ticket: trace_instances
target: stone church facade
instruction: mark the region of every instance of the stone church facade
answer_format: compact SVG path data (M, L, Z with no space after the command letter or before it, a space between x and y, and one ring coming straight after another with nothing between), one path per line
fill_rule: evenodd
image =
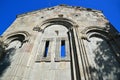
M104 16L102 12L98 10L92 10L94 9L80 7L63 5L53 7L44 9L30 12L19 15L18 15L16 19L8 29L3 33L2 37L0 37L0 53L1 51L0 58L0 80L120 80L120 42L119 33L109 22Z

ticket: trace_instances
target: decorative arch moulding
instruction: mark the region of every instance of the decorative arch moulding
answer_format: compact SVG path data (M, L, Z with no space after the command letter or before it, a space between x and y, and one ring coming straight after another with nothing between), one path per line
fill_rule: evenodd
M6 35L3 37L3 41L6 43L8 43L12 40L16 38L14 37L18 37L19 39L20 35L24 37L24 40L23 41L25 42L30 40L30 36L31 36L28 32L24 31L15 31L17 32L10 33Z

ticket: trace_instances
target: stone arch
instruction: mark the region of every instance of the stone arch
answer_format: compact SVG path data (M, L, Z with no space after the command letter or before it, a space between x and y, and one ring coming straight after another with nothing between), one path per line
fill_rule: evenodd
M84 41L86 48L89 64L89 69L92 77L90 77L94 79L92 80L101 79L99 80L114 79L119 80L119 76L118 76L120 73L120 68L119 70L120 64L120 63L116 54L117 53L115 49L114 50L115 45L116 44L112 42L115 42L111 40L110 32L108 32L105 28L91 27L89 28L87 28L81 33L85 34L86 34L86 35L89 40L89 42L85 40ZM117 75L114 75L115 74Z
M5 35L3 38L4 43L8 45L7 46L5 49L4 55L3 53L2 56L0 63L0 76L2 76L4 72L8 69L8 67L12 66L10 65L12 64L17 61L16 60L18 57L15 56L22 56L18 54L20 53L16 54L20 49L22 47L23 43L29 40L30 34L28 32L24 31L18 31L16 32L15 32Z
M93 26L91 26L86 28L82 31L80 32L85 35L86 39L88 39L89 42L89 38L92 36L98 36L103 38L107 40L110 40L111 38L110 34L109 36L110 32L108 32L107 28L103 27Z
M107 34L108 30L106 27L94 26L88 26L90 27L86 27L83 31L82 29L81 33L86 34L92 31L100 31L98 32L102 31L100 32L106 32Z
M119 56L117 56L119 53L119 48L115 45L117 45L114 41L112 35L111 37L111 33L112 32L108 31L108 29L104 27L100 27L94 26L93 27L89 27L84 29L81 33L84 34L87 40L90 41L90 38L93 37L97 37L105 40L105 42L106 40L109 45L110 47L111 45L111 50L112 48L115 53L116 57L116 58L120 63Z
M61 42L59 41L65 40L70 46L69 41L69 40L68 36L69 38L68 34L73 34L72 30L74 26L75 27L76 27L76 23L71 20L64 18L51 18L53 19L48 19L42 22L41 25L39 25L42 30L42 33L41 38L46 40L51 41L53 40L52 36L54 36L54 38L56 34L57 34L61 33L60 29L61 30L65 31L63 33L63 35L59 36L58 34L56 37L57 37L59 38L56 38L56 41ZM53 30L53 33L51 34L47 34L50 32L52 32ZM67 61L68 60L69 61L67 58L62 61L66 60ZM54 29L51 28L52 26L53 28ZM58 28L59 29L56 28L57 26ZM57 33L55 34L54 35L55 32ZM42 40L41 43L43 43ZM68 46L67 46L68 48L70 47ZM58 45L57 42L56 44ZM60 51L55 51L58 52ZM60 55L55 55L58 56ZM57 31L55 31L56 29Z
M18 40L22 42L22 43L30 40L30 34L28 32L24 31L16 31L18 32L14 32L7 35L3 37L3 39L4 43L8 44L13 41Z
M62 18L51 18L53 19L48 19L42 22L42 24L40 26L42 30L43 30L49 26L54 24L55 25L56 24L57 26L57 24L65 26L67 29L71 29L71 28L76 26L77 24L71 20L70 19Z
M71 80L73 80L74 77L77 77L77 79L80 79L79 74L80 76L80 74L79 70L80 72L78 65L79 67L78 63L77 54L76 47L75 49L76 45L77 42L75 42L76 34L74 33L77 33L75 30L76 27L78 27L76 23L71 20L64 18L51 18L53 19L49 19L42 22L39 26L39 27L42 31L42 33L40 33L39 37L41 38L40 42L41 42L40 47L42 47L44 43L44 45L45 45L44 41L47 43L48 42L44 40L43 39L43 43L42 41L43 36L42 38L43 34L44 36L45 30L46 30L50 27L54 27L54 28L58 26L56 25L63 25L60 27L65 29L66 27L67 32L68 33L66 33L68 37L63 39L70 45L66 47L71 50L68 52L69 53L69 57L65 56L67 57L62 58L58 55L55 54L54 62L57 62L62 61L67 63L71 63L70 64L71 71L69 72L70 73L65 75L70 75L68 74L72 75ZM45 61L49 62L48 61L50 62L50 58L52 57L49 57L49 50L51 50L50 48L48 51L48 56L44 58L42 58L43 56L42 57L43 53L42 55L37 54L37 60L35 61L40 62ZM57 39L58 37L54 40L49 39L50 42L55 41L56 41L55 44L58 45L56 44L60 42L61 43L63 38L59 37L61 38ZM39 51L45 51L43 50L40 50L40 48L39 49ZM71 74L74 73L78 75ZM56 49L55 52L57 52L56 50L58 49ZM55 47L57 48L59 46ZM52 61L54 60L52 59L51 59ZM75 67L77 68L72 68ZM74 50L73 48L74 46ZM39 53L41 52L39 52L37 52ZM45 46L44 48L45 49ZM44 49L42 48L41 49Z

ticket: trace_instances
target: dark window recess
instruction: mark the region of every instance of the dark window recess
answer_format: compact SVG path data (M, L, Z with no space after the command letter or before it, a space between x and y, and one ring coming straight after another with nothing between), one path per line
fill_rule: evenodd
M46 41L45 46L44 54L43 57L47 57L48 53L49 43L49 41Z
M62 40L61 43L61 53L60 53L62 58L64 58L66 55L65 51L66 53L65 46L65 40Z

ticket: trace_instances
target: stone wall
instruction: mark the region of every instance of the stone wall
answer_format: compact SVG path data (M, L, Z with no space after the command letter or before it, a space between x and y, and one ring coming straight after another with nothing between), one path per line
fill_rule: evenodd
M118 69L117 75L119 74L119 72L118 65L119 67L120 49L119 51L120 45L118 31L113 27L105 17L101 11L88 8L78 7L72 6L60 5L51 8L41 9L43 10L38 10L22 14L17 16L16 20L11 25L5 32L4 32L2 40L9 46L5 49L7 50L4 60L6 61L0 62L4 65L0 65L0 79L3 80L58 80L96 80L94 79L103 80L107 79L111 80L112 79L119 80L118 76L112 75L112 73L115 73L115 70ZM112 63L111 67L113 68L108 68L110 69L117 68L108 73L107 70L103 70L102 68L98 63L102 64L103 67L106 67L105 62L106 64L105 60L109 61L113 61L112 60L106 60L108 59L112 59L116 62L117 66L117 67L113 65L113 62L112 62L106 66L108 66ZM64 40L66 45L65 47L66 49L66 56L65 58L61 58L60 53L60 49L62 42L60 41ZM45 46L48 40L49 42L48 55L44 57ZM97 60L97 57L101 57L101 54L106 54L110 53L110 54L106 56L107 55L103 56L102 57L104 63L101 62L101 60ZM100 47L99 45L102 43L101 40L105 41L106 40L105 44L101 47L106 47L105 49L100 51L101 45ZM109 47L108 46L111 48L105 53L106 49ZM1 43L1 49L1 53L3 49ZM7 64L6 68L2 66ZM98 52L99 56L95 57ZM107 75L104 75L105 71L106 71ZM95 49L99 50L95 52L94 48ZM98 61L96 64L94 60ZM115 76L111 78L110 75ZM102 72L104 77L101 76ZM109 44L107 46L107 41ZM102 70L104 71L101 71L98 70ZM111 49L112 51L109 50Z

